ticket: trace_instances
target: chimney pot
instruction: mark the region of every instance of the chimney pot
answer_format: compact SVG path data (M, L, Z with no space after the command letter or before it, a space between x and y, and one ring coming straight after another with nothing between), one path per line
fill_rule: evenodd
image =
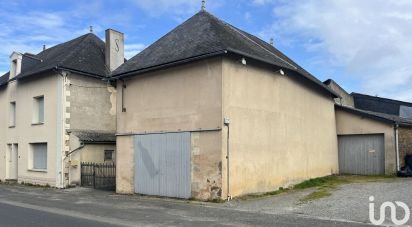
M46 50L46 45L43 45L43 51Z

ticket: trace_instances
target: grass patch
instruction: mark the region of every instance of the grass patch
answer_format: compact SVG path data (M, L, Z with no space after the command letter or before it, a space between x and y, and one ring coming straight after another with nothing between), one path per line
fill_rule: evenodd
M264 193L260 193L250 194L239 197L237 198L243 200L259 198L270 196L276 195L292 190L289 188L285 188L281 187L277 190Z
M300 199L301 202L307 202L318 199L327 197L331 195L333 190L337 188L339 185L355 183L361 183L381 181L382 180L395 179L395 176L367 176L345 175L333 175L324 177L315 178L304 181L289 188L279 188L278 190L264 193L249 194L236 198L242 200L253 199L276 195L290 191L302 190L311 188L315 188L315 191Z
M214 198L216 199L207 200L207 202L216 203L225 203L226 201L220 198Z
M313 192L301 199L299 200L302 202L307 202L318 199L328 197L332 194L331 192L325 189L321 189Z
M340 185L354 183L360 183L373 182L390 179L394 179L394 176L366 176L344 175L333 175L329 176L323 177L318 178L310 179L294 186L294 189L318 188L313 192L299 200L302 202L307 202L318 199L327 197L331 195L331 191L335 189Z

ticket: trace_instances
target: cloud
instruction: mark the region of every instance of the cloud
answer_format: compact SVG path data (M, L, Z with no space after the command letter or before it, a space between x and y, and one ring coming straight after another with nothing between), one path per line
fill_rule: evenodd
M271 3L274 1L272 0L252 0L252 4L260 6L265 5L269 3Z
M319 0L309 0L305 1L295 1L283 2L273 10L276 19L271 26L262 32L263 37L272 34L277 34L283 44L289 46L300 46L330 67L338 67L343 68L346 79L356 79L362 92L412 101L412 65L410 61L412 54L412 44L411 40L412 34L412 1L404 0L391 1L381 0L349 0L341 1Z
M200 10L201 5L201 1L193 0L159 0L155 1L151 0L132 0L133 3L140 8L145 11L149 14L153 16L159 16L163 14L182 15L190 14L196 11Z
M137 43L139 44L125 44L125 58L128 59L132 58L134 56L142 51L146 46L143 44Z

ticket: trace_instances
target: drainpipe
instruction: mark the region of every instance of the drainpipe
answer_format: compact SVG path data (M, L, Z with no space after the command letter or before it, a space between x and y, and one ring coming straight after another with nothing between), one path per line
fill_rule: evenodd
M230 142L230 119L226 117L224 119L224 125L227 126L227 153L226 157L227 161L227 201L229 201L233 198L232 197L230 193Z
M71 154L79 150L80 150L85 147L85 144L83 143L81 143L79 147L78 147L66 154L64 158L63 157L63 162L68 156L69 158L69 163L71 163ZM70 169L71 165L69 165L68 176L68 185L70 185L71 180Z
M124 91L126 88L126 84L125 80L122 80L122 84L121 103L122 112L126 112L126 107L124 105Z
M396 167L397 171L400 171L400 162L399 145L399 129L398 131L399 125L397 124L396 123L394 127L395 133L395 141L396 157Z

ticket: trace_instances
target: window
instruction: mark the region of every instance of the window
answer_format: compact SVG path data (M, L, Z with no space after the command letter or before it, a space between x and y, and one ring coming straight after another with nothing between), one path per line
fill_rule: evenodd
M15 77L17 73L17 59L13 59L11 65L12 63L10 75L11 77Z
M105 150L104 153L104 161L113 161L113 152L115 151L111 150Z
M31 169L36 170L47 170L47 143L32 143L34 144L30 144L31 149L31 153L32 159L31 157L32 162L31 165Z
M9 117L9 127L15 127L16 125L16 102L10 102Z
M44 96L34 97L33 108L33 119L32 123L35 124L43 124L44 122Z

